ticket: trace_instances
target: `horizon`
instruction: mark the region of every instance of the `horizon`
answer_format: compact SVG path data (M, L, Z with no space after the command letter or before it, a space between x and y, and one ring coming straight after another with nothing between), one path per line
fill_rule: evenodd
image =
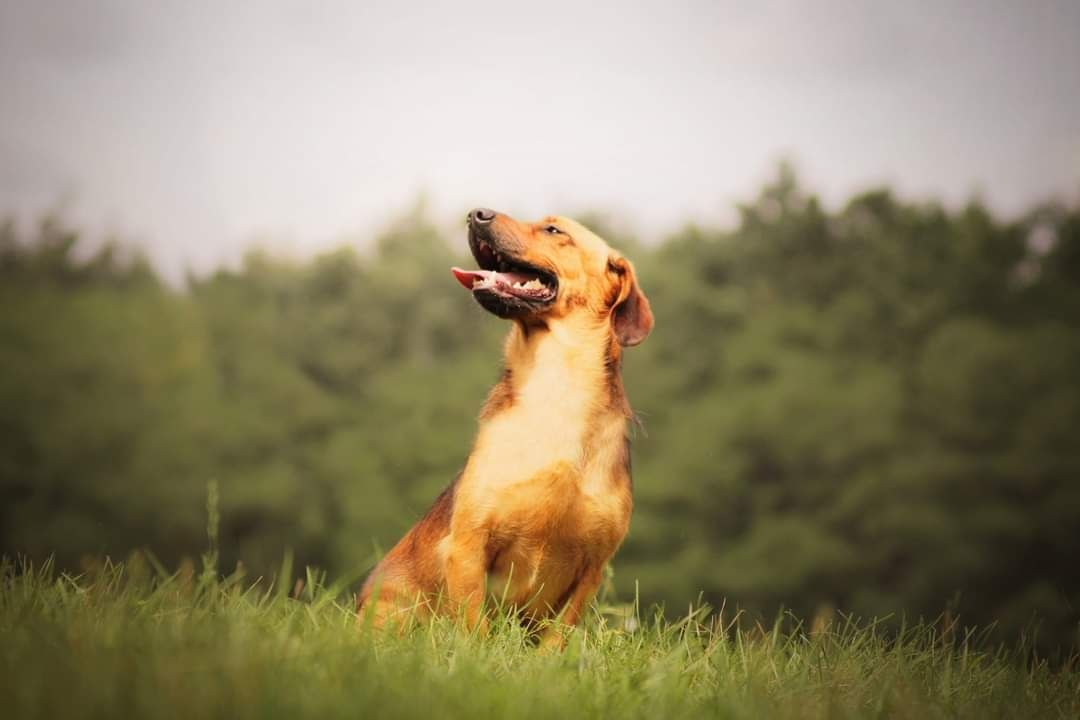
M455 213L441 212L437 216L432 208L437 206L425 192L417 191L410 200L389 209L367 229L346 231L314 243L304 243L286 234L255 234L234 246L232 254L202 267L163 265L143 238L108 231L96 232L75 222L63 206L47 207L32 217L0 212L0 223L13 223L19 242L34 241L33 235L42 222L54 221L79 235L74 251L77 257L86 258L106 245L147 261L157 277L177 289L184 289L189 279L204 279L220 271L241 271L246 258L253 254L262 254L277 262L303 264L346 248L363 254L381 236L416 218L435 228L441 239L464 255L468 253L466 227L463 218L468 209ZM583 208L575 215L555 211L518 219L531 222L549 214L561 214L586 223L600 221L603 229L612 231L615 238L628 239L647 247L657 247L691 228L717 232L735 232L739 227L738 207L751 202L768 185L775 181L784 166L793 168L800 192L817 200L827 214L839 213L850 201L866 193L887 190L900 204L937 205L952 215L976 203L1000 223L1018 222L1031 212L1054 205L1070 208L1080 206L1080 187L1073 198L1062 195L1033 200L1027 207L1008 214L990 204L977 191L952 203L931 195L906 195L887 184L868 185L830 203L804 181L798 167L781 160L772 166L774 174L762 178L758 186L742 197L733 200L726 217L706 223L695 217L681 218L669 227L650 228L648 233L639 232L632 224L633 217L618 216L604 208ZM454 237L459 236L460 244L455 244Z

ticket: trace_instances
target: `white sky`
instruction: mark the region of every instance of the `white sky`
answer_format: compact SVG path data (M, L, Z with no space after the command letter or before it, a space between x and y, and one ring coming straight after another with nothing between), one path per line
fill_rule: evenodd
M647 241L692 219L705 223L730 221L734 201L751 197L782 156L794 159L806 184L833 205L867 185L888 182L906 196L938 196L955 205L977 192L1003 214L1016 213L1038 199L1080 197L1080 3L1074 0L858 2L445 2L216 2L4 0L0 7L0 213L16 212L24 222L57 205L93 233L114 232L137 239L170 276L232 260L255 241L305 254L351 238L367 238L424 192L437 218L448 223L480 204L527 217L600 208Z

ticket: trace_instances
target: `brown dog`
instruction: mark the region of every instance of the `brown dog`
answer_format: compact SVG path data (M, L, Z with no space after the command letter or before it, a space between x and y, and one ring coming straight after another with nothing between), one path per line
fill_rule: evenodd
M376 566L359 594L358 610L372 612L374 624L399 623L433 612L462 612L470 628L486 624L482 609L486 594L508 603L529 627L556 616L572 627L600 585L603 569L627 533L632 506L628 422L632 416L620 378L621 347L641 343L653 327L652 313L630 263L582 225L557 216L530 225L482 208L469 214L469 245L480 270L452 269L455 276L487 311L515 322L505 342L505 371L481 410L479 430L463 472L438 498L432 508ZM545 632L544 643L561 644L562 634L553 625Z

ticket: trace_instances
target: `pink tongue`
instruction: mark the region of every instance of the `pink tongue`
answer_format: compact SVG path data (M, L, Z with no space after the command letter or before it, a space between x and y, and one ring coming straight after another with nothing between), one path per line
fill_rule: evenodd
M521 282L526 283L535 277L521 273L500 273L495 271L481 270L466 270L456 267L451 267L452 272L460 284L464 287L471 290L476 280L495 279L498 284L508 286Z
M493 274L493 271L478 270L474 271L465 270L457 267L452 267L451 270L458 282L464 287L471 290L475 280L482 280Z

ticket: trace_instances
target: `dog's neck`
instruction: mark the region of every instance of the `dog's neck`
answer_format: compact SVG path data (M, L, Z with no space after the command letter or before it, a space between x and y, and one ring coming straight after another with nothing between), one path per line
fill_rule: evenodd
M469 466L488 469L497 464L509 480L523 480L555 463L566 462L588 474L623 450L628 410L619 373L619 349L607 321L573 316L538 327L516 323L505 343L506 373L491 395L481 417L481 425Z
M527 406L531 413L556 413L563 417L571 417L582 411L589 412L603 409L612 399L613 393L620 394L618 346L613 340L608 324L585 317L570 317L540 326L515 325L505 342L505 362L515 401Z

